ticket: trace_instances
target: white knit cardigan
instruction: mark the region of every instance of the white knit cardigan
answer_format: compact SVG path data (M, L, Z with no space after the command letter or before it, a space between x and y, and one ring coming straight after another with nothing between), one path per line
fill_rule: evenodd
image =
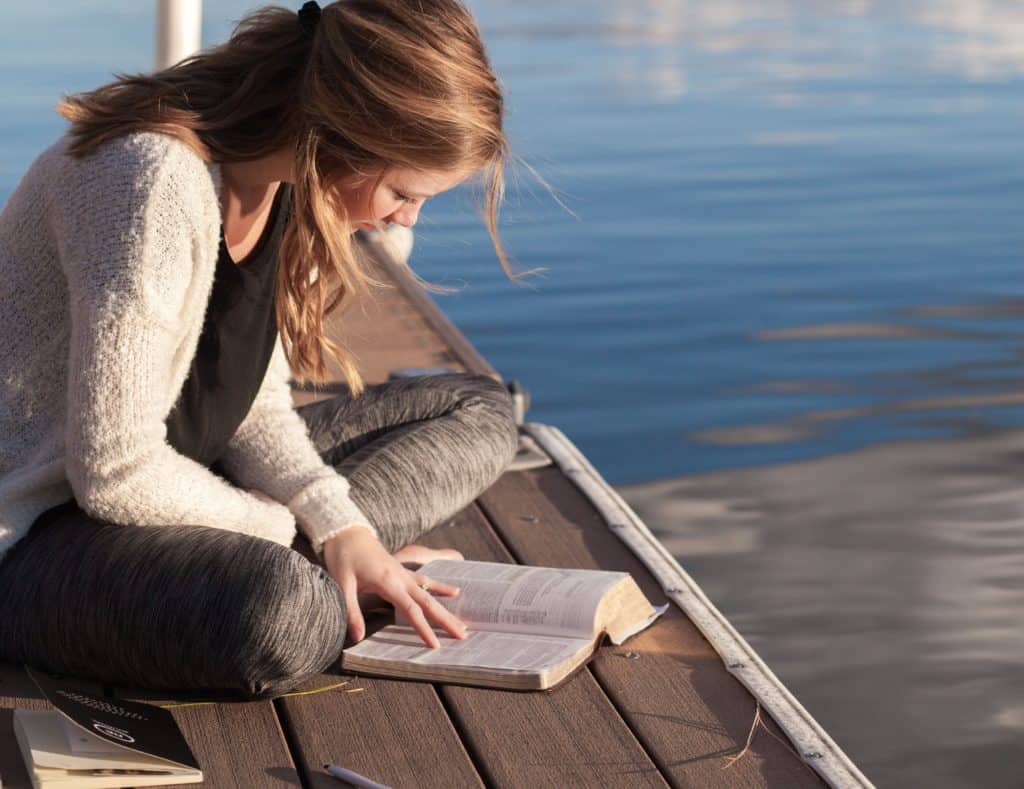
M234 485L173 449L166 441L165 419L176 402L194 356L212 286L220 235L220 167L206 163L182 142L158 133L134 133L107 142L82 160L68 156L66 135L37 157L0 212L0 560L45 509L74 497L82 509L97 519L132 526L199 525L235 531L290 545L298 525L319 554L326 538L356 523L377 531L350 498L348 481L318 457L302 418L294 411L288 384L289 370L279 341L255 402L220 461Z

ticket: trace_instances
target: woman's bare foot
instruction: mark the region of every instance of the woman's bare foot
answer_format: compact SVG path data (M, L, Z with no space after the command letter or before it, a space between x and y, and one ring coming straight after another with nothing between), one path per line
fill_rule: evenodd
M442 549L434 549L418 544L408 544L394 553L394 557L406 566L413 565L417 568L436 559L464 560L464 556L457 550L448 548Z

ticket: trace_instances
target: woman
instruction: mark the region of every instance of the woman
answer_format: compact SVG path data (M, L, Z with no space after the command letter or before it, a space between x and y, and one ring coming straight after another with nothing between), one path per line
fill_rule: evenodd
M463 638L465 627L434 598L458 591L406 569L402 562L457 555L406 544L469 503L501 473L515 453L517 434L509 393L484 376L455 373L365 387L347 352L324 336L324 315L372 283L353 255L350 236L355 229L414 224L424 200L481 173L487 189L486 221L503 267L509 270L495 231L507 142L502 130L502 98L471 16L456 0L343 0L321 9L312 1L297 12L269 6L246 17L226 44L153 75L129 77L63 101L58 110L72 122L70 132L36 159L0 214L0 281L4 282L0 353L0 658L116 684L165 689L230 689L252 698L275 696L337 660L345 637L366 634L358 594L377 594L405 613L428 646L440 643L430 624ZM293 411L287 380L324 381L327 354L339 362L352 393ZM297 529L307 539L327 571L290 548Z

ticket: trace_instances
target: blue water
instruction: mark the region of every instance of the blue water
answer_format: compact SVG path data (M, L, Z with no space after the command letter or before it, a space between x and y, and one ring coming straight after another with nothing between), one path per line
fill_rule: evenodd
M500 370L522 379L535 394L534 418L560 424L616 483L812 457L897 437L941 434L949 429L933 425L934 412L837 420L798 441L729 441L733 431L758 425L783 425L808 412L894 403L919 395L966 391L973 378L935 384L931 377L952 367L1013 360L1020 331L1019 320L933 319L911 313L930 305L990 305L1021 294L1024 105L1019 72L1024 53L973 67L993 73L972 77L969 65L931 51L984 46L999 26L970 36L897 14L819 15L801 5L773 4L771 17L760 16L762 4L621 4L561 3L558 12L532 4L480 4L498 70L508 83L511 134L519 152L553 183L580 221L565 214L541 191L510 207L506 238L523 267L546 266L550 272L534 292L508 286L481 255L483 236L438 205L436 224L424 227L416 262L423 275L467 280L465 295L442 305ZM940 337L865 336L854 325L838 340L771 338L787 328L877 323L940 329ZM1019 423L1021 413L1001 411L985 415L997 423ZM988 378L989 390L1017 386L1013 376Z
M791 528L801 509L798 496L746 528L761 538L723 542L731 527L709 520L696 537L694 521L672 508L692 494L689 477L710 488L731 469L769 474L792 463L929 438L929 452L1024 425L1024 6L991 2L472 2L508 94L508 130L516 153L551 184L551 193L521 166L506 207L503 234L519 268L545 267L529 287L514 286L488 251L488 241L466 193L446 194L426 207L418 228L413 268L436 283L463 286L459 295L439 297L441 306L506 378L518 377L532 394L531 419L559 425L614 484L621 486L783 679L879 785L1019 786L1024 719L1018 598L986 596L988 568L962 590L981 603L964 619L957 647L933 643L948 601L889 583L887 573L863 574L812 618L781 614L801 610L807 595L826 595L833 575L808 579L789 564L795 555L815 567L868 550L874 562L911 554L929 570L948 578L967 566L930 538L933 523L912 530L898 514L960 482L952 471L923 471L926 459L893 461L894 479L851 480L850 499L907 497L886 519L884 530L855 531L839 542L827 506L813 528ZM0 86L8 111L0 115L0 202L63 123L50 110L59 93L89 88L109 78L110 72L146 70L152 61L153 13L148 4L64 1L0 11ZM1024 587L1024 525L1010 517L1010 540L971 532L970 561L1000 561L1000 584ZM943 688L979 673L992 680L981 692L1007 709L979 712L979 721L963 715L963 698L941 703ZM205 4L204 41L220 41L249 3L217 0ZM888 646L882 657L786 650L818 641L845 644L852 634ZM922 642L934 660L949 657L941 682L927 672L886 682L898 667L921 661ZM935 700L926 714L945 733L913 744L899 732L924 727L918 714L922 698ZM771 578L771 599L742 590L749 573L758 567L780 568ZM1006 455L974 456L976 477L1007 473ZM964 664L959 649L990 638L990 662ZM991 613L1010 623L975 636L968 623ZM688 495L653 482L680 480ZM868 584L872 594L847 605Z

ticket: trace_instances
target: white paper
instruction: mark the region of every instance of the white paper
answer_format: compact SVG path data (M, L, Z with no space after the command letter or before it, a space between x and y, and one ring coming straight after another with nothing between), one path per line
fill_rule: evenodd
M73 755L108 755L121 758L125 753L125 749L116 746L99 737L90 734L61 715L58 720L67 740L69 749Z
M609 633L609 640L616 645L621 645L626 640L637 633L645 629L668 610L669 604L666 603L659 606L654 606L654 611L648 618L637 623L623 632L614 635Z
M436 596L437 600L476 630L499 630L505 633L529 633L565 636L590 640L593 636L594 618L598 604L608 590L625 577L626 573L588 570L544 568L502 563L437 560L421 568L420 572L429 578L461 587L461 593L455 597Z
M481 630L470 631L463 641L442 633L437 633L442 646L436 650L426 647L417 632L406 625L392 625L382 629L345 651L347 655L362 656L379 660L400 661L423 666L472 667L511 672L534 672L556 665L573 656L591 643L589 639L559 638Z

